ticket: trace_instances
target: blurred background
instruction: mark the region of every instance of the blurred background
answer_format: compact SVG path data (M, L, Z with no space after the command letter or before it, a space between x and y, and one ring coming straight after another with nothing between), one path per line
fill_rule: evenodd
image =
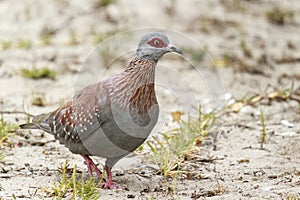
M265 90L267 84L289 84L291 80L299 79L294 69L299 68L299 40L300 3L296 0L279 1L275 0L245 0L179 1L175 0L151 1L100 0L86 1L76 0L71 2L62 0L48 1L39 1L29 0L20 2L1 0L0 5L0 50L0 82L1 98L16 100L13 96L16 92L26 99L26 93L34 87L34 93L43 93L44 87L59 84L54 93L45 94L49 102L64 97L66 89L74 86L74 74L78 73L95 47L114 34L145 28L156 30L160 29L175 31L195 42L196 46L184 45L184 41L172 41L184 50L185 57L193 62L194 67L216 69L223 74L225 84L238 95L244 95L245 91L253 89L261 91ZM121 47L128 46L131 51L127 57L118 61L111 73L119 70L119 65L124 66L132 54L141 35L131 36L114 46L101 52L102 59L97 61L100 67L107 67L112 59L120 56ZM24 76L30 76L27 69L37 69L54 70L56 82L43 81L37 84L29 81L24 89ZM243 84L244 77L250 76L253 80ZM240 73L235 79L231 72ZM8 90L5 88L12 85L16 86ZM256 81L257 77L261 80L270 79L266 81ZM181 66L183 71L190 68ZM22 104L23 99L21 97L18 104ZM54 79L54 74L50 74L50 78Z
M220 127L220 141L216 139L219 132L213 131L214 136L202 144L205 150L197 153L206 158L195 166L186 165L201 174L200 178L192 181L188 178L178 182L178 191L193 199L200 198L199 193L211 196L225 194L224 198L231 199L236 198L237 190L240 198L251 197L255 199L284 199L292 189L299 192L300 174L299 156L300 70L300 0L294 0L147 0L53 0L49 1L29 0L0 0L0 112L0 147L9 153L2 163L0 154L0 171L5 178L0 177L0 197L12 198L12 193L31 199L27 188L40 188L57 179L56 171L58 164L70 159L84 169L81 160L53 141L52 136L39 133L27 135L17 131L6 144L7 133L15 131L20 123L24 122L30 118L17 112L25 112L36 114L51 111L72 97L74 91L88 84L121 71L125 67L135 50L142 35L150 31L161 31L168 34L172 43L182 49L184 53L183 57L172 54L164 56L159 63L156 76L157 96L162 109L158 127L153 134L163 129L168 130L178 126L180 116L187 116L191 110L196 111L199 103L207 113L217 106L212 103L222 101L225 118ZM151 168L149 177L138 179L133 176L122 176L135 192L147 186L159 200L176 192L165 189L152 189L159 181L153 178L153 168ZM257 151L262 129L269 134L266 141L268 151ZM32 161L35 172L31 173L25 159ZM114 193L116 198L124 197L123 193ZM133 158L128 165L137 163ZM44 170L45 165L53 171ZM126 161L120 165L126 168ZM137 199L141 194L135 193ZM215 146L215 140L220 142ZM153 199L151 195L147 199Z

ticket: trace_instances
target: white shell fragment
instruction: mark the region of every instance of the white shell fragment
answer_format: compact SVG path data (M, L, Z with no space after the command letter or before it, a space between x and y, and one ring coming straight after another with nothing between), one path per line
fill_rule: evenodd
M289 128L293 128L294 126L295 125L287 120L281 120L280 124L281 123L283 125L288 127Z

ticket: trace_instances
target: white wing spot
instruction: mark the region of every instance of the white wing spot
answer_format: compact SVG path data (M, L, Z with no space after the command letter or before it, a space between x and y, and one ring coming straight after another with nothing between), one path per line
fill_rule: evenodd
M55 135L56 132L56 127L55 123L53 123L54 127L53 125L53 131Z

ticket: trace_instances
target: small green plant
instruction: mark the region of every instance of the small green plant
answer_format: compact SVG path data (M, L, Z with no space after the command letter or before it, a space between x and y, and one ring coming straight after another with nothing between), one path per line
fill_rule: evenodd
M48 34L44 34L43 36L42 34L40 38L42 45L47 45L51 44L51 40L52 42L53 35Z
M196 62L202 62L206 54L205 50L202 50L190 48L183 48L183 50L186 54L190 55L192 60Z
M132 38L133 36L131 32L123 32L126 31L124 28L115 28L115 29L105 32L97 32L94 30L92 30L93 34L93 40L95 44L98 44L102 42L110 37L115 35L121 32L125 33L122 35L125 36L128 40ZM116 43L118 43L117 41Z
M8 49L12 47L12 42L10 41L2 41L1 46L3 50L4 50Z
M101 43L102 42L109 37L109 35L105 33L100 34L102 33L98 33L94 35L94 43L97 44Z
M0 162L3 160L4 156L2 151L0 149ZM1 184L0 187L1 189Z
M242 51L245 57L251 58L252 57L252 53L250 49L249 49L245 40L241 40L240 43L240 48Z
M111 44L106 44L102 45L98 50L101 57L101 61L102 61L104 66L108 67L117 57L117 47L118 49L117 45Z
M74 30L71 30L69 34L69 38L70 36L68 43L67 41L68 45L75 45L79 43L77 34L76 33Z
M113 4L117 1L115 0L96 0L95 5L96 8L105 7L109 5Z
M95 182L93 178L87 181L84 180L84 177L82 173L81 180L77 180L76 164L75 166L74 164L74 168L73 168L71 177L68 177L67 173L70 171L68 167L69 167L68 161L66 161L64 165L59 168L60 173L61 172L62 176L61 180L59 182L54 184L54 186L50 188L46 188L45 191L49 196L54 197L54 199L59 199L59 200L67 198L68 199L82 199L84 200L95 199L95 200L100 198L99 192L98 191L99 185Z
M46 66L40 69L34 67L33 69L29 69L23 68L22 70L22 74L25 78L36 79L48 78L54 80L56 76L56 72L55 71L50 69Z
M176 2L175 0L171 0L167 3L169 4L166 4L164 9L166 14L170 17L171 17L175 16L176 12Z
M260 118L262 126L261 138L260 142L261 146L259 147L262 149L264 149L264 146L263 146L266 142L266 131L265 122L264 115L262 109L260 109Z
M219 68L231 66L233 65L235 60L234 56L233 56L228 53L223 53L225 54L222 54L220 58L217 58L213 59L212 63L213 67L215 67Z
M44 107L46 105L45 94L43 93L33 93L32 95L32 99L31 104L35 106Z
M30 20L31 16L31 10L30 9L31 7L27 5L24 9L24 15L26 19L26 20Z
M10 122L5 121L4 118L3 114L1 112L0 119L0 162L4 157L3 152L1 150L1 146L6 143L6 142L8 138L11 134L13 132L18 129L18 125L14 124L16 125L10 123Z
M159 133L162 138L153 137L154 142L147 142L147 143L151 150L152 154L152 159L159 165L160 169L160 173L166 176L174 176L179 172L186 173L181 170L181 166L186 158L192 158L194 153L199 150L198 146L208 133L208 132L213 125L215 121L215 116L214 112L204 114L199 107L199 112L196 118L189 117L187 121L181 120L180 123L180 127L169 131L164 133Z
M282 8L278 7L274 7L266 13L266 18L267 16L268 21L274 24L280 25L284 25L284 24L293 20L294 18L294 11L290 10L285 10Z
M9 133L11 133L15 131L17 128L18 130L18 125L10 123L10 122L5 121L3 114L1 114L0 121L0 148L2 145L7 139L9 135Z
M17 48L24 49L30 49L32 46L32 42L30 40L20 39L19 39L17 43Z

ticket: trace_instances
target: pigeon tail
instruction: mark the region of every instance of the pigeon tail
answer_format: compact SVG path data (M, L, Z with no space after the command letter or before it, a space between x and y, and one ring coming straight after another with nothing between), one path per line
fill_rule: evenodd
M51 113L47 113L49 114L44 114L38 115L33 118L32 123L28 123L19 125L20 128L23 129L40 129L46 132L50 132L51 131L49 126L48 119L48 118Z

